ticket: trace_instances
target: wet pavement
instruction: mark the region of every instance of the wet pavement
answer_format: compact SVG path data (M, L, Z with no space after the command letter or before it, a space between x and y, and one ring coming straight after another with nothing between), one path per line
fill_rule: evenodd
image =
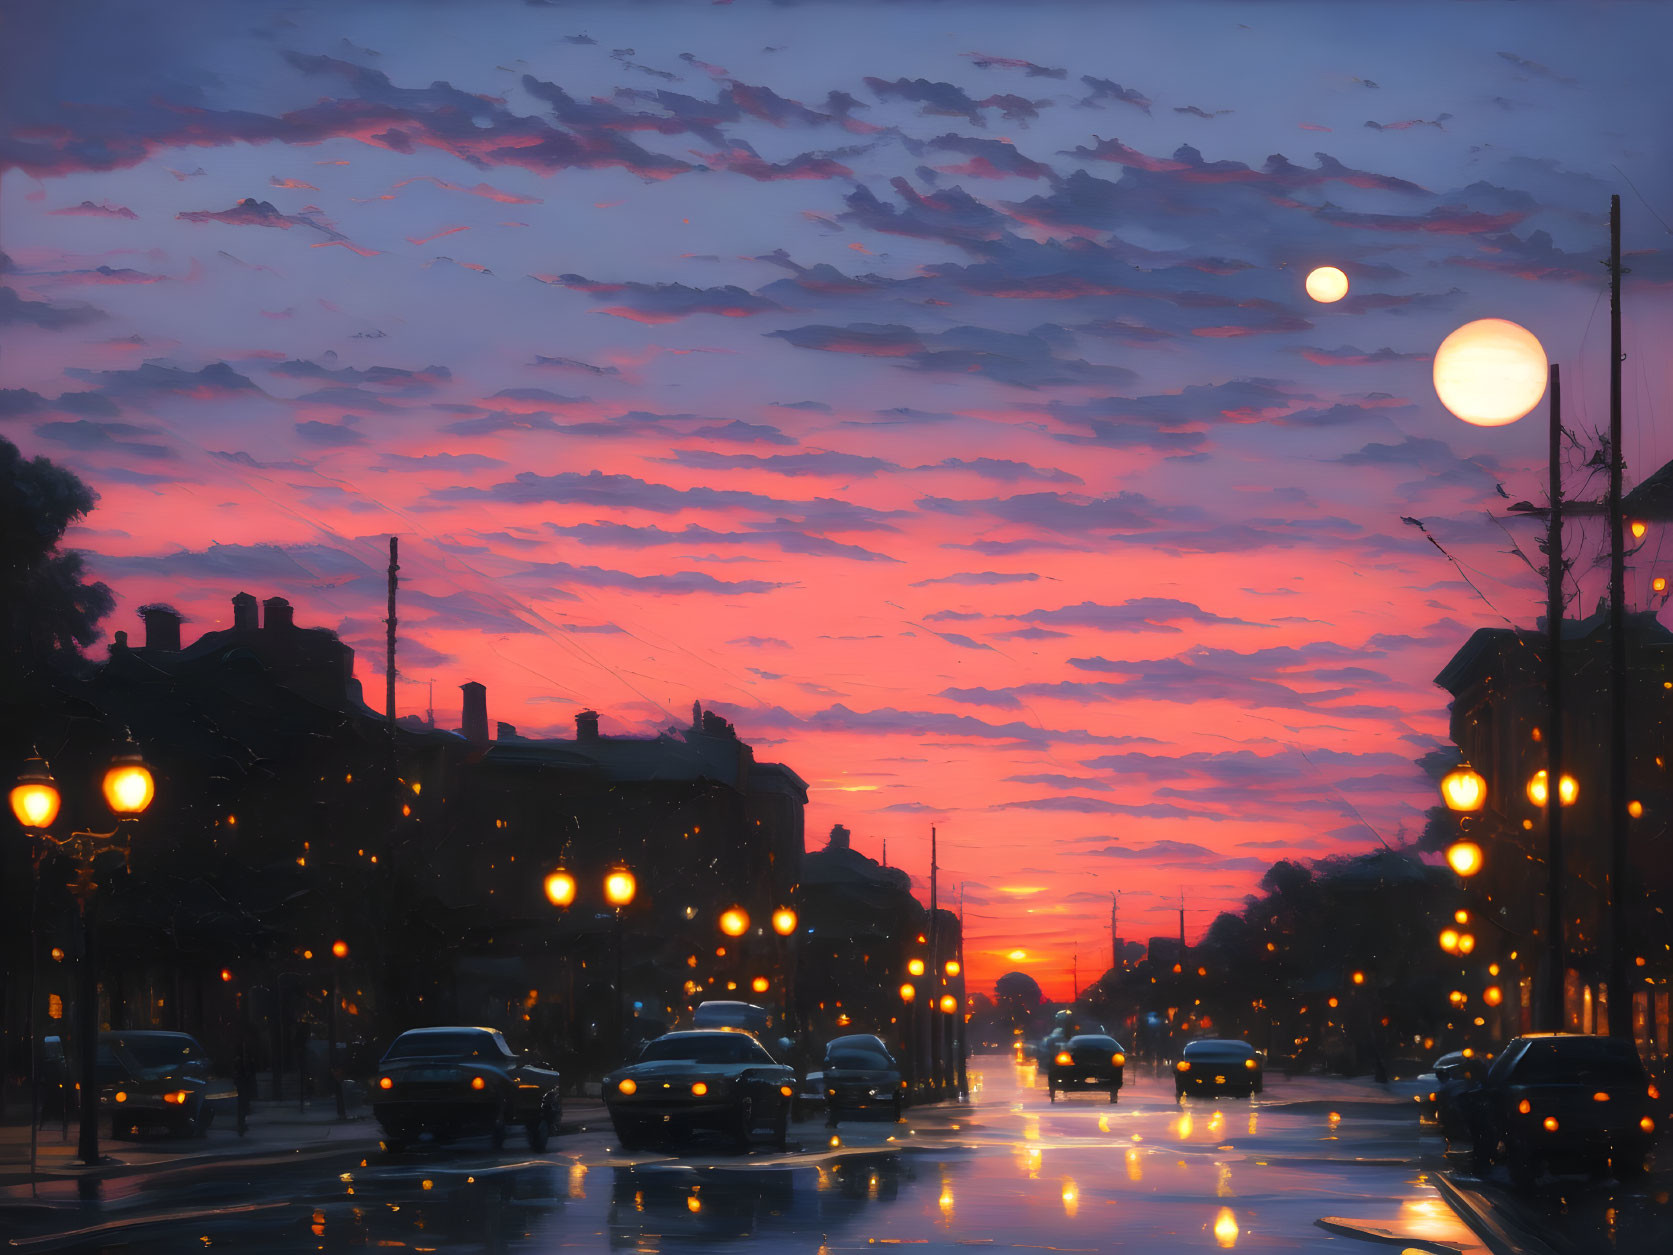
M833 1136L818 1119L795 1125L788 1154L761 1148L746 1157L699 1145L678 1153L620 1154L606 1125L566 1134L539 1157L471 1142L388 1155L345 1144L341 1151L212 1166L199 1161L167 1178L108 1183L117 1192L102 1207L12 1223L12 1249L99 1250L115 1245L145 1255L228 1246L241 1252L337 1252L375 1247L422 1252L541 1252L558 1249L847 1252L899 1244L932 1251L985 1247L1000 1251L1376 1251L1474 1252L1484 1249L1436 1192L1423 1165L1439 1148L1419 1127L1409 1101L1317 1080L1272 1078L1256 1099L1174 1099L1170 1076L1131 1075L1117 1105L1096 1094L1076 1094L1051 1105L1031 1068L985 1056L972 1062L973 1102L913 1109L904 1122L846 1120Z

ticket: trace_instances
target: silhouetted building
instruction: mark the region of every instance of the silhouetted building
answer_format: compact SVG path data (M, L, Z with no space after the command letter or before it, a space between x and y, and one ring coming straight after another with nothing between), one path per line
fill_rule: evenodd
M1452 696L1451 735L1461 755L1487 782L1487 805L1469 821L1471 835L1487 852L1483 869L1467 886L1478 904L1476 968L1496 961L1501 966L1506 1031L1529 1029L1544 982L1535 979L1548 953L1544 810L1529 799L1528 781L1546 766L1546 633L1543 619L1539 630L1483 629L1476 631L1435 679ZM1579 782L1576 803L1564 809L1562 901L1566 949L1565 1019L1574 1030L1602 1031L1602 1001L1607 998L1609 825L1608 813L1609 681L1607 616L1600 614L1584 621L1564 620L1564 770ZM1632 992L1640 1048L1665 1057L1669 1048L1669 915L1673 910L1673 858L1669 857L1673 796L1666 764L1673 755L1673 733L1666 718L1673 695L1673 635L1650 614L1628 615L1628 790L1642 812L1630 824L1628 859L1633 875L1626 894L1629 945L1642 981Z

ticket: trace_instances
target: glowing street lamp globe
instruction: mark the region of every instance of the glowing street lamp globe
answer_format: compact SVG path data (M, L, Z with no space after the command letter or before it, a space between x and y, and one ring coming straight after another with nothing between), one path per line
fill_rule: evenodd
M1483 852L1480 846L1470 841L1459 841L1448 847L1445 854L1448 865L1458 876L1466 878L1480 872L1484 859Z
M575 877L562 867L554 870L545 877L544 887L547 898L555 907L569 907L574 901L577 889Z
M908 970L911 975L916 976L922 976L925 970L925 966L924 961L920 958L911 958L908 963Z
M1450 333L1437 349L1433 361L1433 383L1439 398L1448 411L1469 424L1490 427L1513 423L1533 409L1545 392L1549 365L1543 346L1533 334L1517 324L1504 319L1490 318L1470 322Z
M1484 804L1487 790L1484 777L1465 765L1447 774L1441 781L1441 790L1448 809L1460 812L1469 812L1481 809Z
M1344 272L1334 266L1323 266L1311 270L1306 277L1305 288L1309 297L1320 303L1333 303L1344 298L1349 289L1349 281Z
M780 908L772 914L772 925L775 932L781 936L788 936L795 930L798 920L796 912L789 908Z
M102 791L109 808L116 814L126 817L136 817L148 807L154 796L154 781L151 773L137 754L118 756L107 770L102 780Z
M899 988L899 995L903 1002L910 1003L916 998L916 987L910 983L903 983Z
M747 912L740 907L732 907L721 914L719 918L719 925L721 932L730 937L740 937L748 930L750 921Z
M619 868L610 872L605 879L604 885L606 900L614 907L625 907L633 902L636 892L636 879L630 871Z
M956 1012L958 1008L957 998L950 994L942 996L939 1003L939 1009L946 1014L952 1014Z
M12 811L19 824L27 829L44 829L50 826L56 818L61 805L61 798L54 780L43 761L37 758L30 761L24 773L10 791L9 798Z
M349 953L349 947L345 940L337 940L332 944L331 951L333 956L339 959L346 958Z

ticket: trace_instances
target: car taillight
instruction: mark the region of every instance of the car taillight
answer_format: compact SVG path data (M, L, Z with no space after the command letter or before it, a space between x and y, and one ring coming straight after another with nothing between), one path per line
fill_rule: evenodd
M708 1092L708 1086L705 1082L699 1081L692 1084L691 1089L691 1093L695 1096L705 1096Z
M471 1081L471 1089L479 1091L485 1089L486 1083L484 1078L480 1076L476 1076Z
M1125 1062L1125 1055L1121 1053L1117 1053L1112 1056L1112 1064L1116 1066L1124 1066Z
M187 1095L186 1091L174 1091L163 1094L165 1103L173 1105L182 1105L186 1102Z
M621 1094L627 1095L631 1095L635 1093L637 1089L636 1082L631 1078L625 1078L618 1083L618 1089Z
M1058 1065L1067 1066L1073 1063L1072 1055L1067 1052L1058 1052L1055 1058L1055 1061Z
M1189 1061L1181 1060L1176 1065L1176 1070L1181 1073L1189 1071L1190 1067Z
M781 1085L780 1090L781 1095L785 1097L792 1097L794 1093L793 1087L786 1085Z
M1593 1101L1598 1102L1606 1102L1610 1100L1610 1096L1607 1092L1599 1091L1592 1095Z
M1531 1102L1527 1099L1522 1099L1518 1105L1518 1111L1522 1114L1529 1114L1531 1111Z
M1245 1060L1245 1067L1250 1070L1254 1070L1258 1065L1257 1060L1251 1058Z
M379 1081L379 1085L381 1089L388 1090L392 1088L394 1083L392 1078L388 1076L382 1076Z

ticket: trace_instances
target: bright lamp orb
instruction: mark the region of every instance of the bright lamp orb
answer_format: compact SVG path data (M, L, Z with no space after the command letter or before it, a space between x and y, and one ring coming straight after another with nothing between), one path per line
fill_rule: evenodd
M1442 793L1448 807L1455 811L1467 812L1481 809L1486 797L1486 783L1483 777L1466 766L1447 774L1441 782Z
M575 879L569 872L560 868L548 874L544 881L545 892L548 899L554 906L567 907L572 904L575 898L577 887Z
M148 807L154 795L154 782L150 771L142 764L125 760L114 765L104 775L102 788L105 799L111 810L120 815L136 816Z
M29 781L15 786L10 793L10 802L14 815L24 828L42 829L49 827L57 815L60 805L60 794L49 782Z
M748 931L750 922L748 914L740 907L733 907L723 912L719 918L719 927L724 934L730 937L739 937Z
M1342 299L1349 291L1349 282L1345 273L1336 267L1326 266L1316 268L1309 272L1305 281L1306 293L1314 300L1320 303L1333 303Z
M1448 335L1434 354L1433 383L1443 405L1458 418L1473 425L1489 427L1512 423L1531 411L1545 393L1549 361L1539 340L1522 326L1503 319L1490 318L1469 322Z
M613 906L620 907L631 904L634 899L636 891L636 880L632 873L622 868L607 874L604 884L606 900Z
M1446 861L1456 875L1463 877L1469 877L1480 871L1483 863L1483 852L1480 846L1470 841L1459 841L1448 847L1445 853Z
M787 908L781 908L773 913L772 922L775 933L782 936L787 936L795 930L797 923L797 916L794 910Z

